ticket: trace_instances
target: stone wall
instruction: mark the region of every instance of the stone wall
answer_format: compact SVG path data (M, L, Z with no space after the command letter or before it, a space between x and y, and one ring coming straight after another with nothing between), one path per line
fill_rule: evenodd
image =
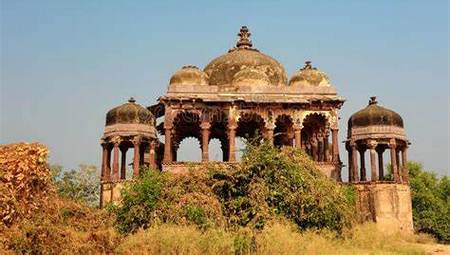
M357 207L360 213L360 221L374 221L380 230L384 232L394 232L398 231L407 232L413 232L412 208L411 195L409 185L405 184L389 183L383 183L362 183L354 184L358 194Z
M112 202L112 203L116 204L121 200L121 196L120 192L123 187L126 180L121 180L123 181L118 181L102 182L101 185L100 203L100 207L104 207L107 204Z

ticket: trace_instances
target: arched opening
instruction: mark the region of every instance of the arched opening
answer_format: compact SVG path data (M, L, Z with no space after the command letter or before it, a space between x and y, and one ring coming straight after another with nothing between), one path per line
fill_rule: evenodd
M307 116L303 121L303 127L301 132L302 148L316 161L328 161L330 157L329 154L329 131L327 128L327 121L326 117L318 113L314 113Z
M257 139L257 140L262 139L265 123L263 118L259 115L255 113L243 113L240 117L238 122L238 126L236 132L236 136L240 137L248 141L252 140Z
M201 147L198 145L200 140L200 118L199 114L191 112L180 112L174 119L173 125L174 129L172 137L172 161L181 161L185 160L190 161L200 161L201 157ZM197 142L193 142L191 139L187 140L192 142L187 142L188 145L184 145L182 149L180 150L182 143L186 138L193 138ZM191 149L185 151L184 147ZM182 158L177 158L179 154ZM194 156L194 153L199 154ZM194 148L197 146L197 149ZM194 144L197 143L197 145Z
M282 115L278 116L275 123L274 136L274 145L278 147L287 146L293 146L294 141L294 137L293 122L290 116L286 115Z
M200 143L198 139L194 137L186 137L179 143L177 147L177 151L174 152L177 156L177 161L185 162L186 161L200 161L201 159L201 150Z
M223 156L222 144L221 143L219 139L215 138L214 138L210 140L209 145L209 160L212 161L224 161Z
M210 134L209 153L209 160L216 161L228 161L228 147L227 124L227 120L226 116L219 108L214 111L210 112L210 125L211 123Z

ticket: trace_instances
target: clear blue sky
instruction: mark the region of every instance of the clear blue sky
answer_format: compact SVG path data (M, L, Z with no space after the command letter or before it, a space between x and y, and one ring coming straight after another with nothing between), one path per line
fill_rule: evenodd
M411 143L409 159L423 162L426 168L444 174L449 172L449 123L448 12L448 1L248 1L88 1L13 1L1 0L1 119L0 142L39 141L48 145L51 151L51 162L74 168L80 163L100 164L100 152L99 139L103 133L104 117L107 110L124 102L130 96L135 96L140 104L151 105L165 92L171 74L183 65L194 64L202 68L214 57L224 53L234 45L239 27L247 24L251 30L255 47L279 60L285 67L289 76L307 60L327 72L341 95L347 99L341 112L341 140L345 139L346 123L349 116L367 104L369 96L377 95L381 104L398 112L403 116ZM341 156L346 162L346 153L341 146Z

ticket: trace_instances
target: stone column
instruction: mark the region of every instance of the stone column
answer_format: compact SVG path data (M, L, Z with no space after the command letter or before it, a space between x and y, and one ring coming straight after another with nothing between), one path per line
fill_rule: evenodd
M398 147L396 149L396 157L397 167L399 174L400 179L402 176L402 162L400 160L400 151Z
M317 136L318 150L318 161L321 162L325 161L324 158L324 149L323 136L321 131L320 134L319 132Z
M359 181L358 170L357 153L357 148L355 143L353 142L351 142L350 147L351 145L352 157L352 162L353 182L357 182Z
M272 123L268 123L270 124L266 125L265 130L265 136L266 140L270 142L272 144L273 144L274 136L274 131L275 125Z
M377 142L373 140L372 140L368 142L368 146L370 154L370 158L371 174L371 181L373 182L378 181L377 171L376 166L376 151L375 149L377 145Z
M126 179L126 156L127 148L123 147L120 149L121 155L121 162L120 175L120 179Z
M407 151L408 147L407 145L403 148L402 153L402 163L403 180L405 183L409 183L409 171L407 161L408 163L407 156Z
M113 150L113 155L112 178L114 180L118 180L119 178L119 152L120 138L115 138L113 142L114 145Z
M230 125L230 122L228 125L228 151L229 149L228 157L228 161L230 162L234 162L236 161L235 148L235 144L236 130L237 126L233 124Z
M294 133L295 147L299 149L301 149L301 127L297 125L295 126L294 127Z
M352 154L352 150L349 144L346 144L346 148L348 153L348 183L353 182L353 164L352 162L353 158Z
M150 166L152 169L156 169L157 167L156 160L156 156L155 152L156 148L156 141L151 141L150 144L149 157L150 163L149 161Z
M135 137L132 142L133 142L134 147L133 164L133 176L135 177L139 176L140 160L140 146L141 140L139 137Z
M101 145L102 147L102 161L101 178L103 180L108 180L110 175L109 171L110 171L108 164L108 152L109 154L108 148L108 144L104 142L103 141Z
M165 127L165 137L164 156L164 163L171 163L172 161L172 127Z
M379 173L378 178L379 180L383 180L384 178L384 163L383 158L384 148L379 147L378 151L377 149L378 157L378 163Z
M360 170L360 181L365 181L367 180L366 177L365 159L365 150L366 149L362 148L359 150L360 156L360 165L361 163Z
M324 161L326 162L330 162L329 151L329 133L327 130L324 135L323 141L324 151Z
M332 159L333 163L339 163L339 153L338 136L338 129L332 129Z
M202 161L204 162L208 162L209 160L209 144L210 128L211 126L209 122L205 120L200 124L202 139Z
M311 139L311 146L312 156L314 161L318 161L319 157L318 159L318 143L316 134L313 134L313 135Z
M396 150L396 144L394 139L391 139L390 143L389 144L391 160L391 164L392 172L394 179L394 181L398 183L401 181L400 178L398 171L396 159L397 159Z

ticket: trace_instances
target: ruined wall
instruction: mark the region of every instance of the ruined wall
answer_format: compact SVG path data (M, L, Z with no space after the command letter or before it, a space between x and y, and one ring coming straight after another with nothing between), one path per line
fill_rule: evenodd
M354 185L358 193L357 206L360 213L360 221L374 221L382 232L391 232L400 231L413 232L412 208L411 195L409 185L405 184L387 183L359 183Z
M102 207L111 202L115 204L119 202L121 198L121 194L120 193L126 181L124 179L123 181L107 182L102 182L101 185L100 203L100 207Z

